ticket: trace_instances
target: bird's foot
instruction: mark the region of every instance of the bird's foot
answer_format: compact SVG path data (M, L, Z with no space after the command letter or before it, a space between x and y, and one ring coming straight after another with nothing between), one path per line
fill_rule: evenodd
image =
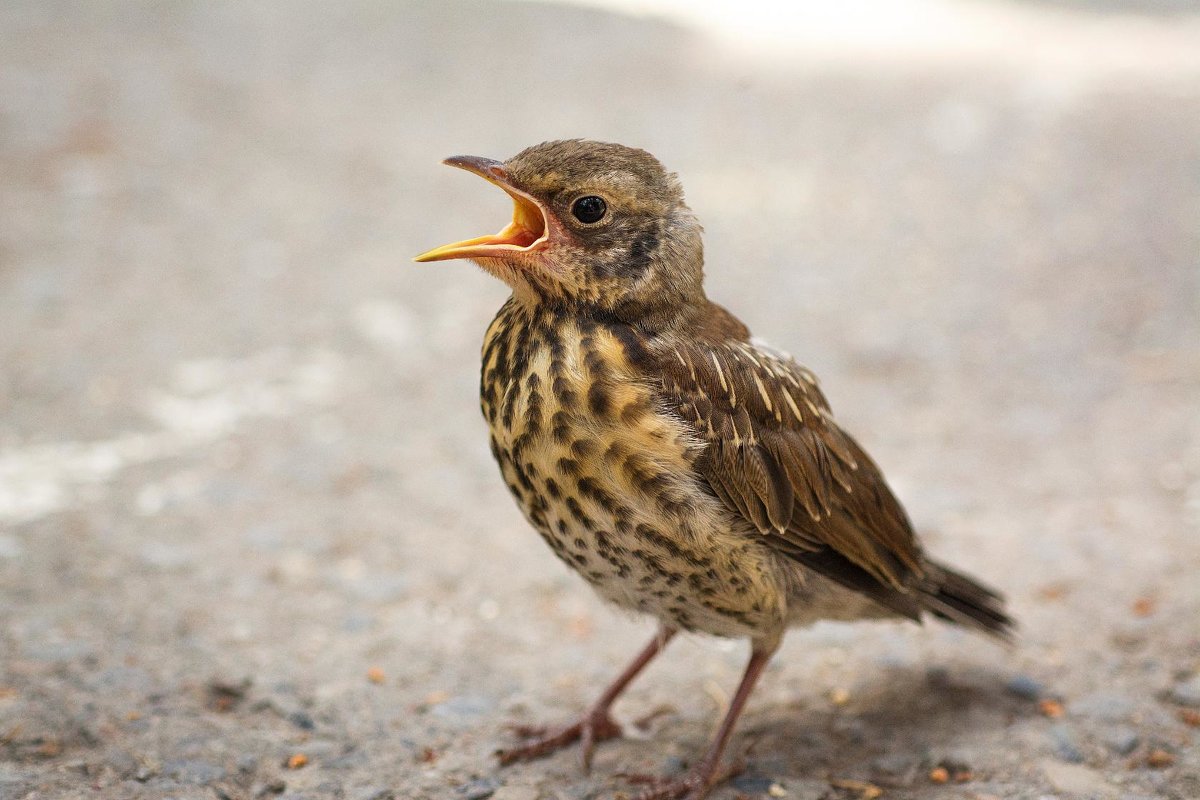
M526 761L540 758L579 741L581 766L585 772L590 769L595 743L617 737L623 733L620 725L614 721L605 708L586 712L577 722L558 729L538 726L514 726L513 730L520 738L532 740L522 745L496 751L501 767L520 761Z
M647 788L635 796L634 800L703 800L712 789L741 773L745 768L745 763L738 759L722 768L718 763L702 762L682 776L664 777L626 774L622 776L631 782L638 784L647 784Z

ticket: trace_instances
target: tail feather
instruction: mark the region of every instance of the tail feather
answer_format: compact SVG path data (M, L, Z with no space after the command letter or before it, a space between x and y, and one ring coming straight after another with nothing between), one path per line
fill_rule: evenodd
M927 566L926 585L922 588L926 609L939 618L980 631L1005 640L1011 639L1016 623L1005 611L1003 595L946 566L930 562Z

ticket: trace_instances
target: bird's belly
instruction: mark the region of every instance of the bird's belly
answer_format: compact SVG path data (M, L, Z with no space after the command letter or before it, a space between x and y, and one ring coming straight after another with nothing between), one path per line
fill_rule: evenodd
M646 612L676 627L730 637L759 636L782 629L787 615L785 581L772 554L751 535L732 530L727 511L695 482L680 423L653 411L638 419L589 413L584 419L543 397L541 415L550 425L538 425L532 435L496 424L492 428L494 448L506 482L528 519L559 558L585 578L602 597L624 608Z

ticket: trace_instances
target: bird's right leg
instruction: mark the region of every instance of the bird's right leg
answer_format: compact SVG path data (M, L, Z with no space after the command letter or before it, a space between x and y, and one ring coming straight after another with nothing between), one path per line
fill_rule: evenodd
M533 739L526 744L497 751L501 766L516 762L540 758L577 741L581 743L581 764L585 771L590 769L593 749L597 742L621 736L621 728L608 713L613 703L648 663L661 652L677 632L674 628L662 627L650 642L577 721L559 729L550 729L539 727L519 727L515 730L520 736Z

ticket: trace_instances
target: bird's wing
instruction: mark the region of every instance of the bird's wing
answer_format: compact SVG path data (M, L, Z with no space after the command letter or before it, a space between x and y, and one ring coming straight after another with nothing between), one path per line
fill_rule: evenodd
M889 489L878 468L857 443L837 426L813 375L786 355L737 336L713 341L704 337L662 347L660 369L664 405L683 419L703 443L695 467L720 500L764 534L764 540L786 554L844 584L877 597L892 606L922 572L922 556L906 514ZM904 601L902 613L911 613L910 603Z

